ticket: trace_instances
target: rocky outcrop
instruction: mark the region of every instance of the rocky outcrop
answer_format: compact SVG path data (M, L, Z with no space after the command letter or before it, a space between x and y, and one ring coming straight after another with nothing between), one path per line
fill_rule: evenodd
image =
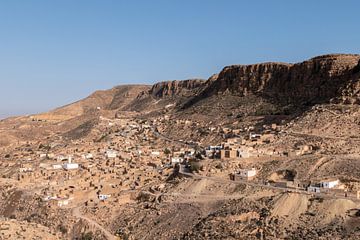
M347 104L360 104L360 59L359 62L357 66L353 69L353 74L350 79L341 89L339 95L332 99L333 104L334 103L339 103L339 102Z
M186 96L197 91L205 85L205 80L199 79L188 79L190 80L177 81L179 80L171 81L161 82L154 84L150 90L149 89L149 94L158 98L169 96L180 96L178 95Z
M112 100L112 101L109 106L109 109L122 109L128 106L134 100L138 97L140 93L148 91L151 87L148 85L122 85L124 86L119 86L115 88L116 91Z
M219 94L230 93L236 95L245 96L249 94L255 94L276 102L286 104L290 103L297 104L309 104L319 102L327 101L340 95L342 91L354 77L355 72L360 68L359 65L360 55L344 54L334 54L316 57L301 63L294 64L282 63L265 63L249 65L235 65L226 67L221 71L216 80L210 82L208 86L194 99L191 99L191 104L214 94Z

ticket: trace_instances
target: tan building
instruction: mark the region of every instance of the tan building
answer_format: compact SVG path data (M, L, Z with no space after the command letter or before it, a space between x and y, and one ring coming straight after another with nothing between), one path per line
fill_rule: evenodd
M257 170L254 168L250 168L252 169L241 169L237 172L234 172L236 173L230 175L230 179L235 181L240 180L252 180L257 174Z
M238 151L236 150L224 150L224 149L220 151L221 159L232 158L236 158L240 155L238 155Z

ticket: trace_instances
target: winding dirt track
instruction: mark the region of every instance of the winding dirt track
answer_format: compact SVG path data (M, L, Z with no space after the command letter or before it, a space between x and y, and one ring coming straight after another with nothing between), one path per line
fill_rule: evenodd
M73 209L72 212L75 217L82 219L86 221L90 224L94 226L103 232L105 236L108 240L118 240L118 238L95 221L85 216L81 213L79 209L81 207L77 207Z

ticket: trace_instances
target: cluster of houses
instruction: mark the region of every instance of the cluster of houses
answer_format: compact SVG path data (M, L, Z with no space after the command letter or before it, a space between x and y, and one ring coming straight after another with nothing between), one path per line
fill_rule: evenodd
M101 202L111 202L116 201L120 190L136 189L152 182L157 182L162 179L166 179L172 172L172 168L165 168L173 162L181 162L195 152L191 149L174 149L169 144L170 152L165 151L163 141L153 133L152 123L140 120L117 119L110 123L106 118L102 118L100 126L101 138L89 141L82 139L65 142L61 139L57 139L45 146L40 148L38 142L30 143L25 146L14 150L15 154L11 154L11 160L0 164L6 169L15 169L15 174L8 176L26 184L47 190L42 193L44 201L48 202L51 206L63 207L80 199L84 201L92 199L94 204L97 200Z
M172 154L171 160L171 164L176 165L176 164L180 164L187 161L191 160L195 158L195 150L191 148L182 148L177 151L173 151Z
M234 159L255 157L268 156L275 156L290 157L303 155L312 153L314 148L310 145L305 145L297 146L296 149L275 149L272 147L267 147L267 144L273 142L277 133L274 129L277 129L274 123L272 127L268 128L261 134L253 132L250 132L247 137L242 137L234 136L236 137L227 138L225 142L223 142L219 145L209 146L205 149L205 154L208 158L215 159Z
M248 142L245 139L238 137L235 138L230 138L220 145L210 146L205 149L205 154L208 158L217 159L230 159L243 158L247 158L255 156L259 156L260 152L253 147L245 144Z
M56 147L42 150L31 155L31 146L24 149L26 160L22 161L20 165L13 165L8 167L18 167L18 179L27 180L45 187L44 200L59 207L63 207L80 198L90 198L102 202L111 202L116 200L120 190L141 188L143 185L166 179L171 174L170 169L172 165L185 163L196 158L196 150L191 147L178 148L173 146L166 146L170 148L163 148L164 144L153 132L153 123L141 120L131 121L120 119L112 121L102 117L103 125L101 131L104 135L94 143L81 140L75 140L67 144L66 148L61 147L62 141ZM261 134L253 132L249 129L249 134L245 139L237 136L229 138L219 145L207 147L204 152L207 158L228 159L238 159L269 155L279 155L284 153L274 150L267 151L256 147L261 144L265 144L274 140L276 125L272 125ZM258 170L254 168L246 168L237 170L230 175L231 180L253 180L258 174ZM337 180L330 180L306 186L308 191L317 193L326 189L334 189L341 183ZM297 155L309 153L313 150L310 146L300 146L293 153ZM294 181L291 184L287 182L285 187L302 187ZM181 124L189 125L196 124L189 120L179 120ZM233 134L237 132L227 129L221 129L226 134Z

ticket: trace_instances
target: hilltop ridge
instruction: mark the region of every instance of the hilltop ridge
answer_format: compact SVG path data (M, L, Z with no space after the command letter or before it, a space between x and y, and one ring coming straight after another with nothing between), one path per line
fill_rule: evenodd
M356 74L359 65L360 55L352 54L330 54L312 58L303 62L294 64L269 62L249 65L233 65L225 67L219 74L216 80L211 83L203 92L193 100L190 105L202 99L215 94L223 93L227 91L232 94L243 96L254 94L282 104L294 103L292 104L311 104L328 101L332 98L342 97L341 90L350 82L360 80ZM353 101L358 103L358 98Z
M253 95L278 105L310 105L323 102L338 102L360 104L359 88L360 54L327 54L327 55L317 56L299 63L289 63L269 62L246 65L232 65L224 67L219 73L212 76L207 80L199 79L178 80L159 82L152 85L121 85L109 90L99 91L82 100L57 109L48 113L55 115L68 115L69 118L78 116L98 107L114 110L136 110L143 111L152 109L155 104L173 104L184 109L191 107L198 102L217 95L227 94L245 97L249 95Z

